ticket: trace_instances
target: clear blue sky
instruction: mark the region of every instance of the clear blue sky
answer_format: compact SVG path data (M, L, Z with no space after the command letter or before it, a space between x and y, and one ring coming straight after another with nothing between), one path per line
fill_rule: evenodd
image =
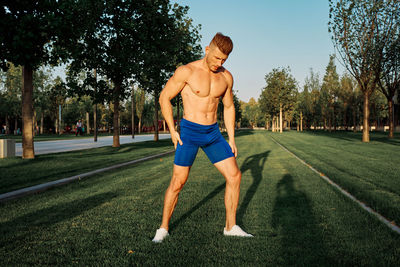
M246 1L236 0L175 0L181 5L186 5L190 7L188 15L192 18L195 24L201 24L202 46L207 46L215 33L220 32L231 37L234 43L234 49L224 66L232 73L235 81L234 88L237 92L239 99L247 102L252 96L257 100L265 83L264 76L274 68L290 66L292 75L296 78L302 90L305 78L309 73L310 67L322 77L329 60L329 55L335 53L334 48L328 32L329 8L328 0L250 0ZM344 69L338 61L336 61L337 71L341 75Z

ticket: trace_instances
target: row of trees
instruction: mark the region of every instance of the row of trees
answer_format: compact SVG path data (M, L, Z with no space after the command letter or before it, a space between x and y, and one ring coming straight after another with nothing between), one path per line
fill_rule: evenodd
M324 75L322 79L311 69L305 80L303 89L299 90L298 83L291 74L289 68L276 68L265 76L266 84L258 100L252 99L247 103L242 102L242 117L241 126L262 127L272 127L272 131L282 131L284 127L296 126L301 131L304 127L308 129L315 129L322 128L326 130L333 131L339 128L345 130L353 129L355 131L362 128L364 102L364 95L356 80L346 72L340 77L336 71L335 57L331 56ZM377 90L370 95L369 104L370 119L376 128L388 125L390 121L399 121L400 109L395 114L391 114L394 118L390 117L386 96L381 91ZM396 94L394 99L395 103L400 103L400 94Z
M282 115L289 123L294 119L300 121L299 126L303 127L303 119L307 127L317 127L321 126L330 130L335 129L338 125L348 129L351 120L355 130L359 119L363 120L362 126L363 132L362 142L369 142L370 118L371 114L375 119L375 123L380 125L380 118L385 117L389 125L389 137L393 138L394 124L394 104L396 93L400 91L400 2L396 0L330 0L330 12L329 31L332 35L332 39L340 59L347 69L347 74L339 78L334 61L335 56L331 56L322 84L317 74L311 71L310 76L305 80L304 90L300 93L298 92L297 83L291 74L289 68L276 68L265 76L266 85L257 104L262 117L257 116L255 111L251 116L253 123L263 118L267 125L272 124L272 129L282 129ZM362 112L358 111L362 104ZM248 111L252 110L248 105Z
M34 158L33 135L33 104L34 92L33 75L42 65L68 63L67 83L57 83L53 88L62 95L64 90L71 96L81 97L89 95L95 105L94 112L97 104L108 103L113 105L114 147L119 147L119 110L120 102L132 95L135 84L143 88L157 100L163 85L176 67L198 58L201 54L199 26L194 26L191 19L187 17L188 8L175 4L170 4L169 0L156 0L152 1L142 0L129 1L117 0L105 1L89 0L45 1L21 1L5 0L0 11L0 64L4 71L10 68L11 62L17 66L22 66L22 99L21 116L23 120L23 158ZM154 101L154 121L158 123L158 101ZM154 139L158 140L158 127Z
M388 102L390 125L390 137L393 137L393 99L396 91L400 90L400 1L396 0L329 0L330 6L330 13L329 30L332 35L332 39L339 56L349 72L355 79L363 95L363 142L369 142L369 133L370 99L377 87L385 96Z

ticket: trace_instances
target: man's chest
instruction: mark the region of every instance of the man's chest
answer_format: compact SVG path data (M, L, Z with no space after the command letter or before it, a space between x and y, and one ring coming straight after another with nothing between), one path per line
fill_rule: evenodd
M224 94L226 90L228 85L226 80L222 73L212 74L196 73L191 75L187 81L187 84L192 92L193 93L200 97L205 97L209 96L214 97L218 97Z

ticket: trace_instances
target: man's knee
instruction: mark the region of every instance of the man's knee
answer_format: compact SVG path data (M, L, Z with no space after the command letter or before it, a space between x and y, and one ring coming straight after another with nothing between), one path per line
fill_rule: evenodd
M170 189L174 192L180 192L186 182L188 175L186 172L180 173L182 172L174 172L172 178L170 185Z
M242 174L240 170L238 169L234 170L233 170L226 179L227 179L227 182L233 185L240 185Z

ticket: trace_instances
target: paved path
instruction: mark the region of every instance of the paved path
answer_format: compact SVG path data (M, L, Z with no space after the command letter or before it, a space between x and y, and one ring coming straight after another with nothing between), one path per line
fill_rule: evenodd
M94 143L93 138L84 138L64 140L48 141L34 142L35 155L63 152L70 151L86 149L107 146L111 146L113 141L113 136L107 136L105 137L98 137L98 141ZM148 135L136 135L134 139L132 139L131 135L127 136L120 136L120 144L124 144L137 142L148 141L153 140L154 136L152 133ZM16 147L16 156L22 156L22 144L17 142ZM159 139L166 139L170 138L170 134L159 134Z

